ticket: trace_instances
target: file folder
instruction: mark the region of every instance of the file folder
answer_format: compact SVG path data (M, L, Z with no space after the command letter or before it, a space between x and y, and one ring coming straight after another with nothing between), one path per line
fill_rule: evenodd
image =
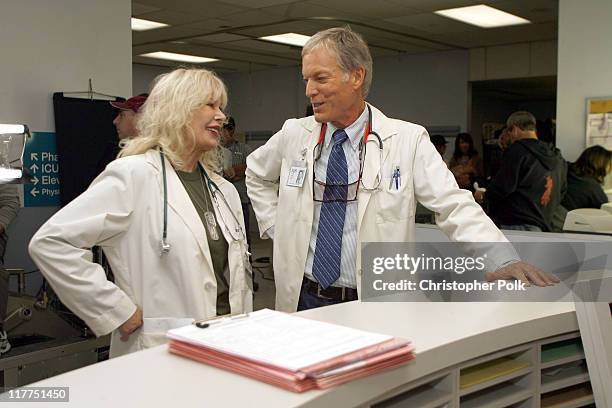
M404 364L414 359L414 348L410 341L385 335L363 331L265 309L237 318L227 318L208 323L204 322L168 331L167 335L170 339L169 352L256 379L295 392L301 392L316 388L324 389Z

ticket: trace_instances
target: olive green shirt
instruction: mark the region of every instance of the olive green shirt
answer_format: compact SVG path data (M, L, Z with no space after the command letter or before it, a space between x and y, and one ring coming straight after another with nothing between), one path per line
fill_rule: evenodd
M226 278L224 272L228 263L228 244L223 235L221 227L218 224L210 194L204 178L199 169L190 172L176 171L196 210L204 226L206 234L214 271L217 283L217 299L216 303L217 315L224 315L230 313L229 295L229 286ZM216 228L218 239L216 240L212 239L205 217L205 212L211 212L215 217L217 224Z

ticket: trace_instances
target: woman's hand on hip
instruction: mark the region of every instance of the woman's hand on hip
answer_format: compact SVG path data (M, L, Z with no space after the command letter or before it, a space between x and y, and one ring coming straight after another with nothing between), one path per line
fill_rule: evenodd
M138 306L133 315L125 322L118 328L121 337L119 338L123 341L128 341L130 334L131 334L143 325L143 318L142 311Z

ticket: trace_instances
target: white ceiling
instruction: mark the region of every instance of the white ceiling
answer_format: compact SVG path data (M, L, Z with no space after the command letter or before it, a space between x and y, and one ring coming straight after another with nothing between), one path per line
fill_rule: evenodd
M261 41L258 37L289 32L311 35L322 29L348 24L366 38L375 57L395 55L399 53L415 53L457 49L464 49L529 41L557 39L558 0L308 0L304 1L286 0L138 0L132 3L132 16L167 23L170 27L142 32L133 32L133 60L138 63L170 66L174 63L137 56L144 53L156 51L168 51L216 58L221 61L205 64L213 69L224 72L247 71L300 64L300 48ZM478 4L486 4L531 20L533 24L491 29L483 29L432 14L434 10Z

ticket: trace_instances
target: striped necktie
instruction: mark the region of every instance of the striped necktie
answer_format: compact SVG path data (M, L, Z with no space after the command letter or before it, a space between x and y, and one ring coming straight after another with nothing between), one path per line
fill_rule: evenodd
M340 278L342 240L343 230L345 220L348 185L348 169L347 162L342 145L349 137L343 129L338 129L333 134L333 143L327 166L326 185L323 195L323 202L321 208L313 264L313 275L323 288L327 288Z

